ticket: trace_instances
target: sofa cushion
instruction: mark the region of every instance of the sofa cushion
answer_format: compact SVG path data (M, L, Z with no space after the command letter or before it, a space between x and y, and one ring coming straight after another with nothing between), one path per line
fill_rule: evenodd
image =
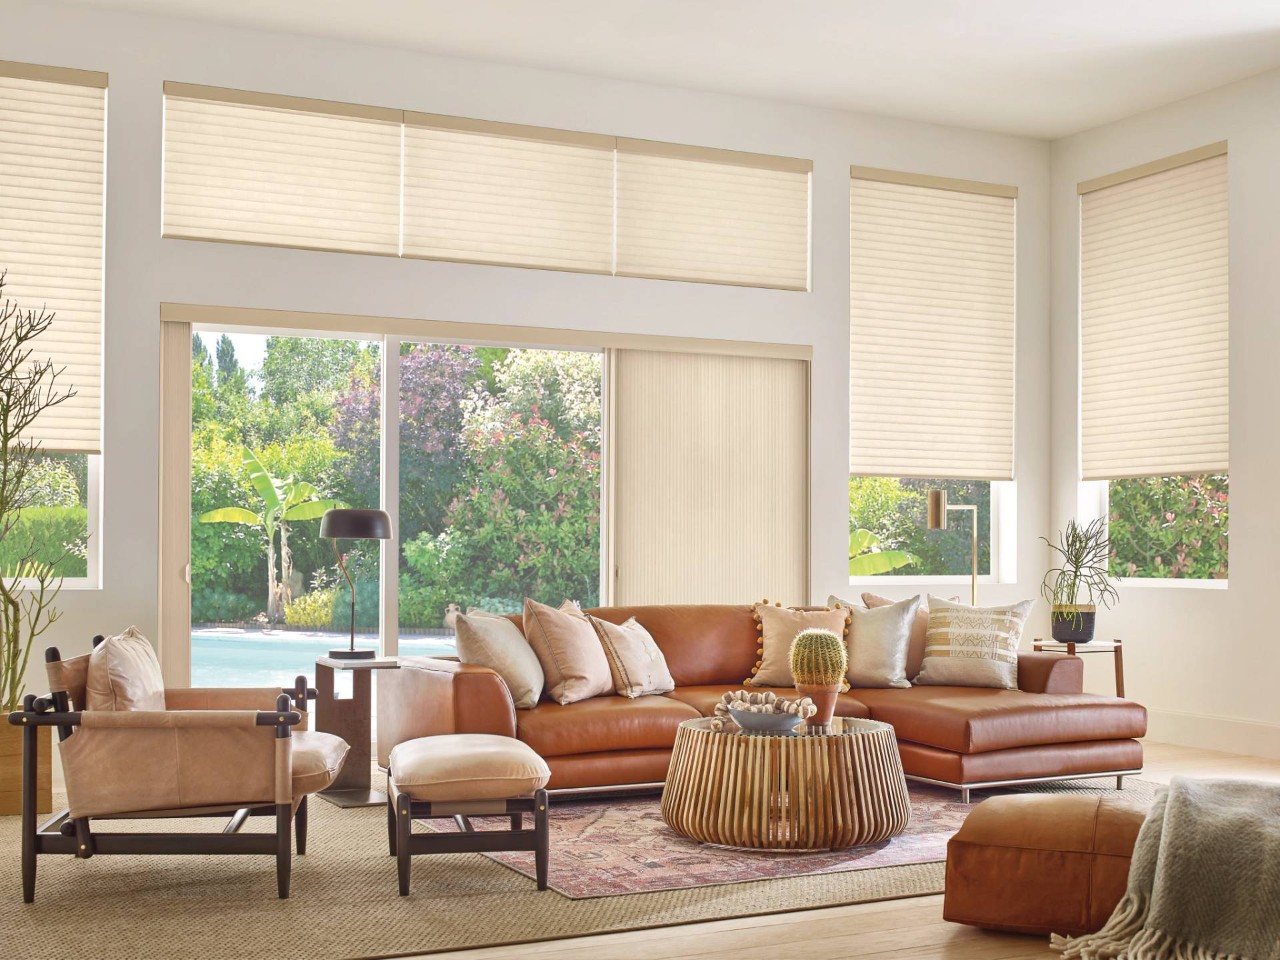
M124 633L105 639L93 649L89 659L86 684L87 710L138 711L162 711L166 709L164 684L160 666L153 647L136 627L130 626Z
M541 698L545 684L544 672L537 655L518 627L505 617L477 611L456 617L456 648L461 662L493 669L507 685L516 708L525 709L533 707Z
M293 732L291 749L292 757L292 794L295 802L305 796L328 788L339 775L349 750L348 744L337 735L312 731Z
M908 689L861 689L856 694L870 709L872 718L893 725L897 738L960 753L978 753L1028 745L1137 738L1146 734L1146 709L1134 702L1106 696L1086 694L1040 694L991 688L919 686Z
M993 607L975 607L929 596L930 610L924 658L920 673L914 677L915 684L950 686L990 687L1017 690L1017 655L1025 622L1034 606L1034 600Z
M602 696L567 704L543 703L528 711L520 711L517 716L517 736L543 757L630 750L669 749L673 746L679 722L701 716L693 707L665 696L643 696L634 698Z
M436 802L503 799L531 796L548 782L550 771L545 761L524 743L512 738L481 734L456 734L418 738L397 745L390 753L389 776L395 786L414 800Z
M699 604L612 607L587 610L591 615L618 625L633 617L650 633L663 655L676 687L719 683L741 685L743 678L749 676L757 657L758 638L752 607L745 605L723 605Z
M526 598L524 606L524 635L540 662L545 678L547 696L562 705L613 692L613 682L607 658L594 629L579 609L568 600L558 609Z
M760 636L759 659L754 666L751 675L743 682L754 689L762 687L794 686L795 681L791 670L790 651L795 637L804 630L813 629L828 630L843 641L847 634L850 613L843 609L807 610L763 602L755 605L754 612Z
M703 685L705 686L680 687L665 696L680 701L692 707L705 717L713 715L714 708L724 693L742 689L740 685ZM836 716L868 719L871 715L869 709L852 694L838 694L835 711ZM781 698L796 699L798 695L796 689L789 687L767 687L761 688L752 686L751 692L772 692Z

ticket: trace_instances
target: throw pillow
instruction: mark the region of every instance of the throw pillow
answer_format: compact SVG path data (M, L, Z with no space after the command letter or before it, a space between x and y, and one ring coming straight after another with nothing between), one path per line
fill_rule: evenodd
M89 710L127 711L165 711L164 683L159 662L151 645L136 627L130 626L124 633L106 639L93 650L89 660L86 679L86 705Z
M743 681L746 686L775 687L793 687L795 683L790 664L790 648L796 635L806 629L826 629L844 638L847 634L849 612L843 609L804 610L763 602L754 606L757 629L760 635L759 659L751 676Z
M832 593L827 600L827 606L833 608L851 608L867 609L867 604L863 599L849 600L838 597Z
M619 625L592 616L588 618L595 630L606 654L617 694L629 698L670 692L676 688L662 652L648 631L633 616Z
M928 628L923 666L914 682L924 685L944 685L1017 689L1017 652L1023 628L1035 601L1029 600L1012 605L982 608L969 606L930 596Z
M479 611L457 616L456 620L457 648L459 659L464 663L485 667L494 671L505 681L517 709L528 709L537 705L543 690L545 679L538 657L517 626L508 618Z
M554 608L526 598L523 612L524 634L542 666L549 696L562 705L611 693L613 686L608 660L594 628L586 617L573 604L567 604L574 612Z
M858 607L849 608L851 618L848 641L849 656L847 678L852 687L906 688L911 686L906 670L908 646L921 598L917 597L873 609Z
M913 680L919 673L923 663L929 612L928 604L921 598L911 630L908 646L905 670L906 676ZM861 596L868 608L874 608L890 605L895 601L867 592ZM959 601L954 596L952 602Z

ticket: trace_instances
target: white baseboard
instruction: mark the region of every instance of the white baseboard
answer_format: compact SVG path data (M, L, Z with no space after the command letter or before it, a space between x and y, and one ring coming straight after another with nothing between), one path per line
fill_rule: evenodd
M1160 710L1149 710L1149 718L1147 740L1244 755L1280 760L1280 725L1265 722Z

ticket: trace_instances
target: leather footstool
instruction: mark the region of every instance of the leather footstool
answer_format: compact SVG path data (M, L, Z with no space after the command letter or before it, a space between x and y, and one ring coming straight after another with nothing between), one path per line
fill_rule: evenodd
M1105 923L1125 892L1132 851L1148 806L1120 795L1026 794L990 798L976 805L957 834L948 843L943 919L990 929L1039 934L1081 935L1098 931Z
M390 853L397 857L399 892L403 897L409 894L411 857L417 854L525 850L534 852L537 889L546 890L549 852L547 783L551 773L546 763L530 746L514 738L486 734L433 735L400 743L391 751L388 768L388 837ZM456 833L413 833L414 819L454 818L460 831ZM508 816L511 829L476 831L470 817ZM532 816L532 829L523 824L526 813Z

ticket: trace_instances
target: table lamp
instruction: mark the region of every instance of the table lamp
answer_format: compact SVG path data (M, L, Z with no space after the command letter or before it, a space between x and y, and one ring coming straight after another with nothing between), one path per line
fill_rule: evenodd
M932 530L947 530L947 512L952 511L967 511L972 513L971 578L971 605L976 607L976 587L978 567L977 520L977 505L949 505L946 489L935 488L928 491L927 498L927 529Z
M392 538L391 519L385 511L376 509L358 509L344 508L327 510L323 515L320 530L321 537L332 539L338 565L348 582L351 593L351 605L350 640L348 649L329 650L328 656L335 659L362 659L375 658L377 650L356 649L354 645L356 592L354 582L347 570L344 558L338 547L338 539L369 539L384 540Z

